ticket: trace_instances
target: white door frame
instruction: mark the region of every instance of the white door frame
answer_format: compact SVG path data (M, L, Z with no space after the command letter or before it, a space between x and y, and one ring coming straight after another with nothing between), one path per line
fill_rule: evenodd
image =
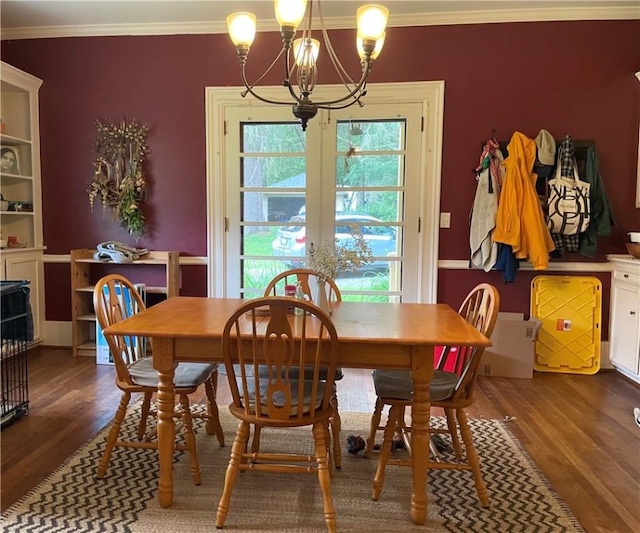
M416 297L417 302L435 303L437 299L439 230L439 213L441 182L443 120L444 104L444 81L419 82L368 84L365 102L380 104L417 103L422 104L423 126L422 147L420 215L420 247L417 285L420 289ZM242 98L240 94L243 89L239 87L208 87L205 91L207 189L207 233L208 281L207 292L209 296L225 296L226 269L224 259L226 213L225 200L226 195L224 138L225 128L225 112L227 108L265 106L253 97ZM342 93L343 86L331 85L316 88L314 95L319 99ZM269 98L282 98L284 89L277 86L261 88L261 94Z

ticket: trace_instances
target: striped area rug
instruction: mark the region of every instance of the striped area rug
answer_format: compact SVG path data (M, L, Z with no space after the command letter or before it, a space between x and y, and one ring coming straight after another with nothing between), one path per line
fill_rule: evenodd
M367 436L370 418L368 414L342 412L343 467L332 476L332 490L339 532L430 532L486 533L491 532L576 533L584 531L503 423L497 420L473 419L471 425L490 497L490 508L482 509L477 498L471 472L432 470L429 476L429 514L427 525L416 526L410 520L411 475L407 467L388 466L383 491L379 501L375 502L369 497L377 459L347 454L346 439L349 435ZM157 461L155 451L124 449L114 451L107 476L102 481L95 478L95 469L106 439L105 429L27 496L4 513L0 522L5 533L100 532L157 533L200 533L215 531L215 514L237 422L222 406L221 416L228 446L219 449L216 439L199 427L197 436L203 483L199 486L193 486L185 453L177 454L174 469L175 494L174 505L166 510L157 504ZM228 532L315 532L325 530L320 490L315 475L290 475L259 472L246 472L238 476L224 530ZM281 445L311 452L312 440L309 428L284 431L263 430L260 448L277 450ZM134 423L130 423L125 430L135 431Z

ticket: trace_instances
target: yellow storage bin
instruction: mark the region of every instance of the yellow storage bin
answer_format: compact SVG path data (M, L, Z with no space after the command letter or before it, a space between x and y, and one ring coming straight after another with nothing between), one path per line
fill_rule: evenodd
M598 278L589 276L552 276L544 275L533 278L531 286L531 315L542 321L535 345L534 369L538 371L581 374L595 374L600 368L601 340L601 300L602 292L601 283Z

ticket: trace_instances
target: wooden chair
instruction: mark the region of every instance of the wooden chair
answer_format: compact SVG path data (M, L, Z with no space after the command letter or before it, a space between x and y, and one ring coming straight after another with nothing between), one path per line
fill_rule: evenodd
M106 473L114 447L158 449L155 428L147 434L147 419L151 411L152 396L157 392L158 377L151 358L146 356L142 340L136 337L105 335L114 362L116 374L116 384L123 394L112 423L105 448L97 469L97 477L102 478ZM201 478L191 418L199 416L207 419L206 430L208 434L215 434L221 447L225 444L216 401L218 365L203 363L179 363L175 371L175 390L180 402L175 416L180 422L177 429L184 429L185 444L176 444L176 450L188 450L194 483L199 486ZM98 322L103 329L145 309L145 304L135 287L128 279L120 275L112 274L104 277L95 285L93 299ZM123 441L119 439L122 422L127 414L127 408L133 393L144 394L137 434L138 441ZM207 401L207 415L195 415L191 413L188 395L195 392L200 385L204 385Z
M251 300L241 304L228 320L223 332L222 343L223 357L232 397L230 412L240 420L225 477L223 492L217 509L216 528L222 528L229 510L230 500L238 471L253 470L287 473L317 473L324 502L324 515L327 531L336 532L336 517L331 494L329 423L334 413L331 403L336 367L338 340L335 328L329 316L311 302L282 297L268 297ZM315 445L313 455L306 455L280 450L276 453L246 451L251 425L272 429L311 426ZM299 376L302 368L304 373L311 372L312 378L301 380L290 377L295 374ZM257 370L260 365L268 368L268 376L263 378ZM295 316L290 310L291 306L298 307L305 312ZM326 381L320 378L321 367L327 365Z
M304 294L313 302L313 294L311 280L317 280L317 276L313 270L304 268L295 268L277 274L268 284L264 292L264 296L277 296L278 289L283 294L285 284L297 285L298 280L301 284ZM327 284L329 288L328 295L328 300L340 302L342 298L340 290L334 280L328 280Z
M448 429L430 429L431 433L449 434L457 461L444 461L432 442L429 450L415 450L415 453L430 453L429 468L440 469L472 470L480 503L486 508L489 504L487 489L481 474L480 464L474 445L465 409L474 403L474 390L477 374L484 347L449 347L445 348L435 370L430 388L431 406L444 409ZM377 398L364 455L369 458L374 445L376 431L384 428L384 439L379 452L378 465L373 484L372 499L378 500L383 486L386 464L411 466L411 459L390 459L394 435L399 435L411 456L411 427L406 424L404 415L406 408L411 405L412 387L411 374L407 371L388 371L374 370L373 377ZM496 288L484 283L475 287L466 298L459 310L460 314L487 337L491 336L499 310L499 294ZM380 426L381 413L385 405L390 405L386 426ZM458 431L462 437L466 452L463 457Z
M313 270L304 268L295 268L277 274L269 283L264 292L264 296L276 296L278 291L282 294L284 290L284 286L289 284L294 285L299 281L305 295L310 301L313 301L314 288L318 278ZM341 468L341 444L340 440L341 422L339 413L337 391L332 400L335 413L331 421L331 432L333 444L333 463L337 469ZM327 296L329 301L334 301L338 302L342 301L342 296L339 288L334 279L327 280L328 292ZM252 442L252 449L256 452L259 448L260 428L255 428L254 436ZM339 382L343 377L343 373L341 368L337 368L334 380ZM325 379L326 373L326 367L321 367L321 379ZM307 371L305 377L309 376Z

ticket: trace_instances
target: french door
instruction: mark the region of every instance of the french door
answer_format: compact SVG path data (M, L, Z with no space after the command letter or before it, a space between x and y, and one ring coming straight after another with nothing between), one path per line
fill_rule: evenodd
M345 300L366 301L419 301L423 242L420 235L424 190L424 105L416 102L392 103L378 103L331 112L322 111L311 121L305 134L287 107L265 106L225 106L224 111L224 134L219 143L221 178L217 189L224 214L217 237L221 246L215 252L219 294L249 298L261 296L266 285L275 274L293 267L304 266L310 244L332 240L348 242L350 227L356 224L374 255L373 262L357 271L340 275L336 281Z

